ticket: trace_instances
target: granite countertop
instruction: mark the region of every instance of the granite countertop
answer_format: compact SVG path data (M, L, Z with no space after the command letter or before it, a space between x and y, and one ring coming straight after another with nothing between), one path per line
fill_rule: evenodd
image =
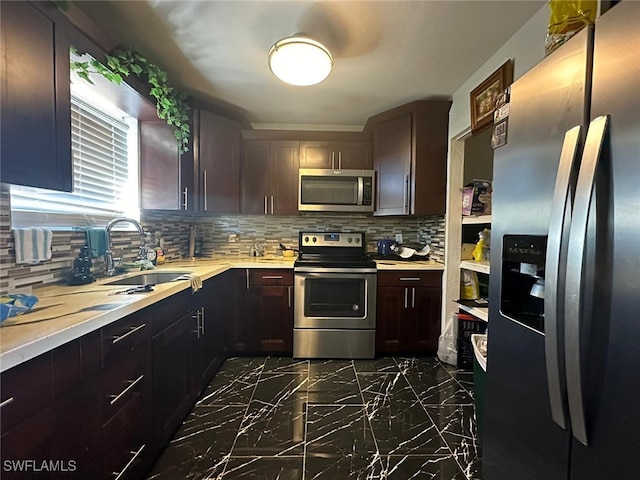
M89 285L77 286L58 285L40 288L33 292L40 299L31 312L4 320L0 328L0 373L39 355L109 324L190 287L189 279L157 284L152 292L118 295L113 294L131 287L126 285L105 285L113 280L137 273L101 279ZM159 271L165 270L194 273L204 281L233 268L292 268L296 257L267 257L225 256L221 255L210 258L200 258L193 261L181 261L171 262L158 267ZM381 260L376 262L379 270L444 270L444 265L432 261L400 262Z

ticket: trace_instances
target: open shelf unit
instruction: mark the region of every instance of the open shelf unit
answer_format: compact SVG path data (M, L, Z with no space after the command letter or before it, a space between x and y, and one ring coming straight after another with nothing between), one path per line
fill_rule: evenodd
M489 320L489 308L480 308L463 305L456 302L460 297L460 281L463 270L468 270L483 275L490 275L490 262L479 262L461 258L462 243L476 243L478 233L485 228L491 229L492 215L462 215L462 187L476 179L493 180L493 151L490 145L491 129L472 136L470 131L466 131L451 139L448 178L446 241L446 254L445 263L446 275L445 298L443 312L443 322L447 321L456 312L463 311L485 322Z
M492 219L492 215L479 215L475 216L462 216L462 224L464 225L491 224Z
M480 273L489 274L490 272L490 265L488 261L477 262L472 260L462 260L460 263L460 268L473 271Z

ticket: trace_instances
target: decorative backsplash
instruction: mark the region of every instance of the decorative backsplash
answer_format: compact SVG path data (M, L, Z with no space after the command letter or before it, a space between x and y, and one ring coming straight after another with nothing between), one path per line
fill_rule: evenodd
M294 248L298 246L298 231L303 230L330 231L362 231L366 233L368 249L375 252L377 239L394 238L396 233L402 233L404 245L419 247L429 243L432 249L431 258L438 261L444 261L445 218L441 216L411 218L399 217L375 217L351 214L304 214L288 217L232 215L209 217L191 216L180 213L147 211L142 214L141 223L146 231L160 232L164 240L167 262L188 257L190 228L195 225L198 237L202 239L201 257L224 254L229 255L248 255L250 247L258 241L265 245L267 254L277 254L279 242ZM85 239L84 233L79 231L53 231L51 260L34 265L16 264L13 234L11 228L9 185L0 184L0 294L13 293L29 293L34 288L57 283L63 283ZM138 252L139 238L137 232L117 232L113 233L113 243L116 256L121 256L127 261L134 260ZM104 270L103 258L93 259L92 273L99 274ZM236 242L229 242L229 234L236 234Z
M374 217L354 214L338 215L318 213L314 214L303 214L293 217L251 216L221 216L197 220L198 235L203 237L203 255L208 257L212 254L247 255L253 243L259 242L265 245L267 254L277 254L281 243L288 247L297 248L299 231L361 231L366 233L368 251L376 251L376 240L388 238L395 239L395 234L402 233L404 245L421 247L428 243L432 246L431 258L442 262L444 258L444 236L445 222L443 216L411 218L401 217ZM235 234L235 241L230 241L229 234Z

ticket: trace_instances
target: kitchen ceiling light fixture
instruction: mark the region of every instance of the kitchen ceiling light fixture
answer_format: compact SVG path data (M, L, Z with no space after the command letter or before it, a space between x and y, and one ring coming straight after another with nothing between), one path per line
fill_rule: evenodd
M299 86L310 86L321 82L326 79L332 70L333 60L329 50L319 42L312 39L303 33L297 33L289 37L284 38L276 42L271 48L268 56L270 69L276 77L289 84Z

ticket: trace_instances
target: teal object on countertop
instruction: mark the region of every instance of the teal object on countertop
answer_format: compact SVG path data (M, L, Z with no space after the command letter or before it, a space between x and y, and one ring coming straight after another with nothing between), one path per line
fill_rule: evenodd
M104 228L86 228L85 231L86 235L86 239L87 245L89 249L89 254L90 258L96 258L104 255L107 248L107 244L106 233Z
M0 302L0 323L8 318L30 311L38 301L37 296L26 294L9 294L1 297Z

